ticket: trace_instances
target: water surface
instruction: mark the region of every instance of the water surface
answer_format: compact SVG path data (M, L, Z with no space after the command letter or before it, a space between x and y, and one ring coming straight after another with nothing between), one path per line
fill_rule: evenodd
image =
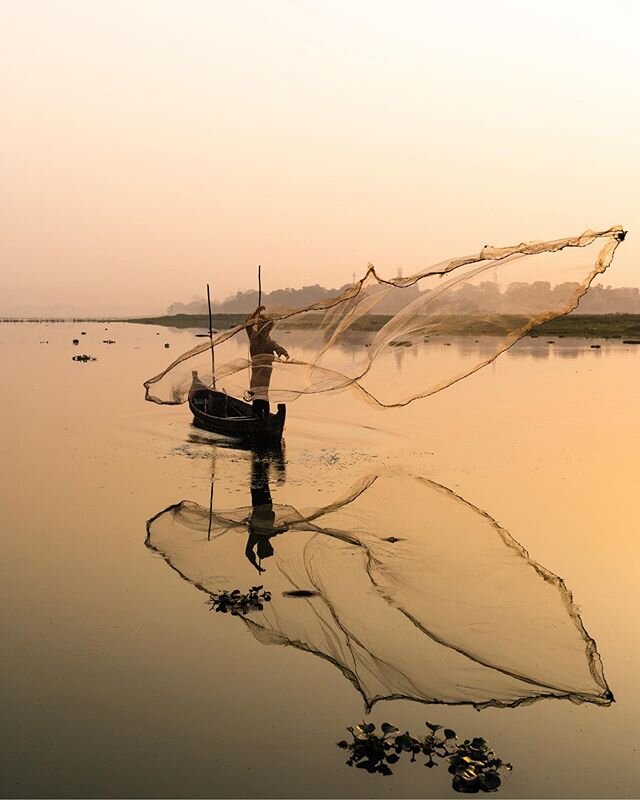
M143 403L142 381L196 341L192 333L143 326L86 324L0 325L0 347L3 357L1 496L3 513L3 777L3 796L292 797L439 797L453 795L446 770L405 764L387 779L347 768L335 742L365 715L363 699L335 665L294 648L261 644L238 619L210 612L205 596L145 546L147 520L171 504L185 499L208 507L212 474L217 509L251 506L251 452L213 444L211 436L192 427L188 410ZM636 495L640 349L614 341L525 339L488 368L435 396L404 409L377 411L348 394L303 399L289 406L283 462L269 483L274 502L303 508L328 504L364 474L404 471L439 483L498 522L546 569L563 578L598 649L616 702L608 707L551 699L512 709L423 705L409 700L376 703L370 719L419 732L427 719L453 727L461 737L484 736L514 768L499 793L506 797L635 797L640 790L634 738L640 694L633 674L639 651L636 603L639 516ZM393 353L386 364L390 382L398 370L427 369L443 341ZM451 340L452 358L484 345L482 340ZM429 506L407 511L430 526ZM96 356L96 362L77 363L70 360L78 351ZM295 351L295 334L285 344Z

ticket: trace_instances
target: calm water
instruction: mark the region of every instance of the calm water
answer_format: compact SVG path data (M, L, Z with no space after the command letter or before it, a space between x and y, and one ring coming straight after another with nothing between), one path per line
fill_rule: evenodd
M1 471L3 614L2 795L20 797L454 797L447 771L402 763L392 777L372 776L344 765L345 754L334 746L349 726L366 718L361 697L333 665L294 648L261 645L236 618L210 612L203 595L145 546L146 519L184 498L207 506L213 473L216 508L250 505L251 454L216 444L192 426L188 410L144 403L141 382L196 341L191 333L136 325L0 325L2 362ZM637 797L640 793L636 738L640 691L635 676L640 651L637 620L639 564L637 478L640 426L638 415L640 348L602 341L597 351L588 340L526 339L486 369L438 395L402 410L376 411L347 394L329 398L306 398L289 406L283 469L270 485L275 501L300 506L323 505L364 474L398 467L444 485L497 520L546 568L563 577L597 646L616 702L610 708L550 699L514 709L485 709L395 701L377 703L369 719L420 732L426 719L454 728L462 738L483 735L514 768L499 793L502 797ZM390 382L398 371L428 365L428 344L423 351L396 353L387 364ZM71 362L77 351L98 356L88 364ZM484 343L452 342L457 353Z

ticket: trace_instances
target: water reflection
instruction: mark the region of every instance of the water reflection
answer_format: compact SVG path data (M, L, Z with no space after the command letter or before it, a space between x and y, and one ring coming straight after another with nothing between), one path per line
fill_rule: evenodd
M273 448L253 448L251 454L251 477L250 486L252 505L252 510L247 522L248 536L245 552L246 557L259 573L265 572L261 562L273 555L274 551L271 540L276 536L288 530L287 525L276 525L276 518L269 483L271 466L275 467L279 472L281 480L285 478L285 465L283 447L277 446Z
M255 571L262 573L271 601L240 616L259 642L295 646L333 663L361 694L368 710L379 700L404 698L426 703L514 706L549 696L606 705L613 701L594 640L588 635L564 581L541 566L490 516L445 487L428 480L405 474L369 475L356 482L346 494L321 507L302 509L273 501L270 484L272 473L283 475L285 459L272 452L252 451L248 482L253 504L228 510L208 509L187 500L162 510L148 522L146 543L186 580L212 598L237 589L243 595L255 580Z

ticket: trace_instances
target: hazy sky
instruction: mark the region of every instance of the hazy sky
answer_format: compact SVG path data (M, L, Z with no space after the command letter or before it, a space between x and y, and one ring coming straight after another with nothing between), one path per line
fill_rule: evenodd
M209 281L217 298L255 286L256 264L262 263L265 289L316 283L340 286L373 261L384 275L412 271L445 258L522 240L554 238L621 223L631 231L604 283L640 286L640 44L640 2L610 1L461 2L249 0L0 0L0 95L3 109L0 198L0 315L67 305L95 314L162 312L172 301L190 301Z

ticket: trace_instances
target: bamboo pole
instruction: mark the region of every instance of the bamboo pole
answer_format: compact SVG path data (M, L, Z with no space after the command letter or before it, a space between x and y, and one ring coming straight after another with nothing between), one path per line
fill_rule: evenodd
M212 387L215 391L216 386L215 377L215 361L213 339L212 317L212 313L210 295L210 288L207 282L207 296L208 304L209 326L209 335L211 346L212 379Z
M210 541L212 524L212 511L213 499L214 477L212 472L211 480L210 497L209 512L208 535L207 539Z
M258 307L262 305L262 292L261 271L261 265L258 265L258 286L259 292L258 303Z

